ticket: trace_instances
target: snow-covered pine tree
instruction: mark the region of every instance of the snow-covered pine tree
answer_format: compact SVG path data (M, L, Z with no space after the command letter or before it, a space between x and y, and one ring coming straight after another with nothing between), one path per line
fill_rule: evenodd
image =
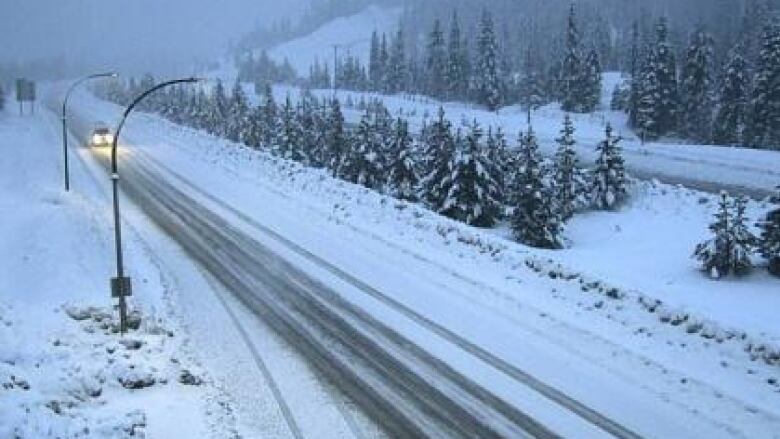
M611 125L607 123L605 140L601 141L597 147L598 156L593 174L592 200L594 205L597 209L608 210L616 209L624 202L627 195L626 180L624 162L620 145L621 137L614 137Z
M389 75L390 65L390 51L388 47L387 37L385 33L383 33L381 39L378 62L378 73L379 87L378 91L387 93L389 89L389 81L390 73Z
M729 55L729 59L726 64L721 84L716 115L713 125L713 143L720 145L740 145L742 141L742 134L745 127L749 81L746 61L738 50L732 50Z
M370 109L367 109L350 140L348 149L344 153L338 169L338 176L347 181L361 185L371 189L381 189L384 183L382 162L381 164L380 144L381 140L376 130L373 120L375 116Z
M714 102L714 77L713 72L714 66L713 37L701 27L693 32L686 53L685 63L683 67L680 86L681 114L681 122L680 131L685 137L699 142L708 142L711 138L712 133L711 125Z
M247 120L247 132L244 139L245 144L250 147L255 149L259 149L263 147L264 125L263 127L264 114L262 106L255 106L249 110Z
M776 18L767 23L763 31L763 41L754 80L754 86L750 106L750 112L745 140L748 146L763 148L780 149L780 20Z
M508 184L508 169L511 167L509 154L505 137L501 127L497 128L494 134L491 126L486 137L485 148L485 155L489 172L493 177L496 182L492 196L493 199L503 207L506 202L506 192ZM504 208L501 208L500 213L502 217Z
M780 277L780 187L778 185L776 195L772 198L775 205L757 225L761 231L759 245L760 254L769 261L769 271L776 276Z
M216 84L211 96L211 101L209 107L209 113L207 127L206 126L207 131L218 136L223 136L225 133L225 122L228 109L228 102L223 84L221 80L218 78Z
M642 71L639 85L636 118L636 128L640 131L640 135L646 139L654 139L672 132L677 128L677 117L679 102L675 53L668 40L668 29L666 19L661 17L656 26L656 41L647 51L646 59Z
M422 162L424 172L421 187L423 191L422 196L432 210L438 210L442 205L447 194L441 191L442 182L451 175L450 165L455 152L455 140L452 133L451 124L446 117L443 107L439 107L438 118L426 128L424 139Z
M520 143L517 162L520 166L516 174L512 186L514 192L512 196L514 209L511 221L511 226L515 239L524 244L539 248L558 249L563 247L561 236L563 231L562 222L554 206L551 192L544 184L544 177L542 171L542 159L533 130L529 127L527 133L520 136Z
M560 137L555 140L558 146L555 156L553 182L556 204L562 221L567 221L572 218L578 205L577 200L583 190L578 183L577 178L576 171L578 163L576 153L574 149L576 142L574 138L575 128L568 113L565 117Z
M639 23L635 20L632 25L632 36L630 54L630 67L631 71L630 88L630 95L628 105L629 125L633 127L639 126L638 119L638 112L640 92L641 82L641 68L640 61L641 57L640 48L640 38Z
M448 88L448 97L452 99L461 99L465 97L468 89L468 54L466 44L462 39L457 11L454 11L450 27L450 31L448 45L446 80Z
M771 15L769 3L767 0L746 0L743 11L742 21L739 31L738 41L743 50L743 55L748 65L755 66L759 64L763 38L762 33L763 29Z
M746 216L746 211L748 199L744 196L737 196L734 201L734 217L732 223L732 229L731 233L734 241L733 254L733 258L734 264L732 269L735 274L740 274L747 273L752 267L751 255L758 245L758 239L750 230L748 226L748 219Z
M445 42L440 22L437 18L434 22L433 28L430 34L427 49L427 54L424 85L426 93L436 98L444 98L448 89L446 81L446 68L447 70Z
M392 44L392 49L390 53L387 71L387 91L392 94L403 92L407 87L408 72L406 60L404 34L403 29L399 26L398 30Z
M334 177L341 175L340 165L342 162L349 146L347 136L344 129L344 119L339 100L334 98L330 100L330 105L324 125L324 132L323 141L324 151L323 163L327 164Z
M499 211L499 202L492 197L496 192L497 181L490 173L490 168L480 143L483 135L481 127L475 121L470 125L468 134L464 139L458 134L456 142L456 151L452 158L449 166L451 173L441 182L440 192L446 194L443 202L438 211L444 215L467 224L482 227L490 227L494 225Z
M390 158L387 173L388 178L387 185L391 194L395 197L400 199L414 202L418 200L419 194L419 186L420 180L414 155L414 148L413 140L409 132L408 123L405 119L398 117L394 124L394 129L391 147L388 155Z
M261 144L266 148L273 148L279 131L278 108L273 95L272 87L270 83L265 83L263 90L263 101L261 105L262 113L260 136Z
M713 278L718 279L733 273L738 275L745 274L752 266L750 255L754 239L746 227L744 215L745 201L741 198L731 202L727 193L722 191L717 213L715 215L715 221L708 227L714 236L710 239L698 245L694 252L694 257L701 262L703 270ZM736 209L736 215L732 209Z
M318 150L317 144L320 139L318 135L319 134L318 127L316 122L317 118L315 111L317 104L316 99L309 91L303 91L298 100L296 108L296 118L301 135L299 148L303 164L309 166L322 166L315 155Z
M485 8L482 13L482 18L480 22L480 32L477 44L477 60L475 64L476 70L474 78L479 103L485 105L491 111L497 110L502 104L503 94L498 56L498 46L495 34L493 21L490 12Z
M678 90L677 69L675 50L668 40L668 25L665 17L661 17L658 22L656 28L656 63L655 67L659 88L659 98L656 109L656 117L662 135L673 132L677 129L679 98Z
M305 163L307 159L302 148L303 138L303 133L297 115L296 110L292 102L291 96L287 94L284 105L282 106L280 116L280 132L277 138L275 149L276 154L286 159Z
M588 53L583 64L582 76L580 82L582 87L581 92L582 96L581 109L584 112L592 112L596 110L601 100L602 86L602 68L598 53L595 49L591 49Z
M574 4L571 4L567 22L566 41L566 49L562 65L561 76L562 110L569 112L583 112L583 86L582 82L583 74L583 63L580 44L580 37L576 21L576 14Z
M245 94L240 82L237 79L232 89L230 98L228 104L226 133L226 137L233 142L237 142L244 141L247 136L249 105Z
M520 89L519 91L522 105L534 111L545 102L546 95L544 86L541 57L536 46L532 44L528 44L524 58L523 72L520 81Z
M376 91L380 90L383 75L380 63L380 50L381 50L378 32L375 29L372 34L370 50L369 65L369 72L368 72L371 90Z

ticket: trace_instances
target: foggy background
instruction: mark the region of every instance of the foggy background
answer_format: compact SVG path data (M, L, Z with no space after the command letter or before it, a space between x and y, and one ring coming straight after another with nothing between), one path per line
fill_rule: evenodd
M187 73L193 70L193 65L203 65L225 54L225 49L247 32L259 25L267 25L288 16L296 18L309 0L24 0L1 0L0 6L0 65L18 64L37 65L34 69L48 72L47 77L98 69L114 69L127 74L138 74L149 71L157 73Z

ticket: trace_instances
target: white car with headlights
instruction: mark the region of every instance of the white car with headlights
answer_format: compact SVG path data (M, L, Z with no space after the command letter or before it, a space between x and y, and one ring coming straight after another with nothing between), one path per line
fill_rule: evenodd
M106 124L98 123L92 131L89 140L90 145L94 147L111 146L113 142L114 138L113 134Z

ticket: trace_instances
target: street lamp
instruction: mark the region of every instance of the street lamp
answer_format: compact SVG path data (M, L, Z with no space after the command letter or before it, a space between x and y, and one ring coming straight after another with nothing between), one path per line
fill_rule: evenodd
M126 108L114 134L111 152L111 175L113 194L113 204L115 235L116 261L117 270L116 277L111 279L111 296L119 299L120 321L120 333L126 332L127 312L126 297L132 295L131 279L124 276L123 259L121 241L121 227L118 198L118 186L119 178L117 160L117 150L118 138L128 116L138 104L150 94L162 88L177 84L199 82L199 78L189 78L172 80L161 83L145 91L135 98L130 105Z
M67 103L71 93L80 84L88 80L99 78L110 77L114 78L118 76L115 72L108 72L106 73L100 73L87 76L73 83L66 93L62 106L62 116L63 138L64 170L65 186L65 190L68 191L70 186L69 179L68 150L67 141L68 137L67 122L67 117L66 113L67 109Z

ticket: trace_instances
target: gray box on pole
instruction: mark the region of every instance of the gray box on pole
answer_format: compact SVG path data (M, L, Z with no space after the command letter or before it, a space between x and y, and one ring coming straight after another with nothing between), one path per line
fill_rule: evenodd
M119 278L115 277L111 279L111 293L113 298L127 297L132 295L132 288L131 281L130 277L123 277Z

